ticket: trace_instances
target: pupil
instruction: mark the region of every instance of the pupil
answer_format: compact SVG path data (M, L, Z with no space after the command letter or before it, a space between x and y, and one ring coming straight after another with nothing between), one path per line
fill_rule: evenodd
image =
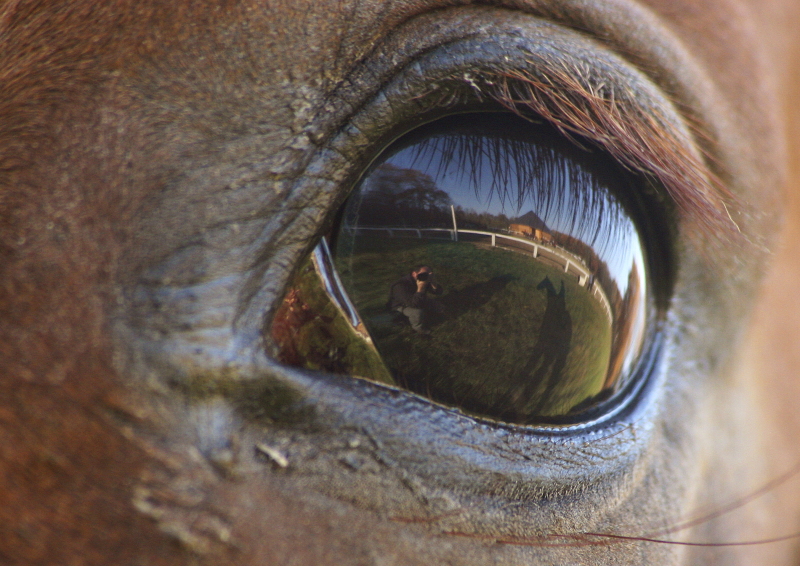
M379 158L346 203L334 241L335 264L343 286L396 385L475 414L517 423L554 423L574 421L615 394L629 381L645 339L647 284L642 246L625 195L631 195L630 180L606 157L574 145L552 129L505 114L455 115L418 129L390 146Z

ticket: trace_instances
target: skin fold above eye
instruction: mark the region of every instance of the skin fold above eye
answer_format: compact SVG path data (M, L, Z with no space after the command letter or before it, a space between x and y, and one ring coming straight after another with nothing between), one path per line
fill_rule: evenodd
M749 546L687 547L644 539L727 544L780 537L796 530L797 485L777 481L797 460L796 244L776 245L781 207L789 216L788 237L796 235L796 198L781 206L779 189L796 187L798 7L794 1L518 1L473 3L412 1L320 2L29 2L24 0L0 6L0 446L0 562L16 564L790 564L798 557L796 540ZM610 416L560 427L489 422L391 386L281 363L268 327L315 244L335 227L336 213L383 149L404 134L450 114L486 110L535 112L567 139L581 140L613 157L619 167L652 182L637 189L665 226L655 234L672 262L652 277L663 318L663 349L647 360L645 387ZM756 291L766 276L765 299Z

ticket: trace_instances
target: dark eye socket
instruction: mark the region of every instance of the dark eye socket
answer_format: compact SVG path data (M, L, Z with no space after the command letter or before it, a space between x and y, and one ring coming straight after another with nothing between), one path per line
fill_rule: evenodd
M551 128L506 113L453 115L414 130L384 150L349 197L331 236L334 260L327 255L327 244L301 269L273 323L272 332L282 362L301 367L351 374L398 386L477 415L515 423L542 424L581 422L599 413L630 386L652 322L652 308L644 248L635 217L639 216L629 176L605 155L570 142Z

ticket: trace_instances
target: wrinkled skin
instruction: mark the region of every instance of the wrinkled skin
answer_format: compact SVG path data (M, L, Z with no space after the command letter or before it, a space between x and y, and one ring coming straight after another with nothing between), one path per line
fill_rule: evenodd
M767 489L747 505L669 534L662 527L723 508L790 470L798 458L797 312L800 122L797 118L800 7L793 0L489 1L473 6L430 1L246 1L205 3L73 2L51 7L8 1L0 8L2 79L0 90L0 483L0 563L13 564L794 564L798 559L796 540L744 547L693 547L575 535L596 532L700 542L752 541L800 530L800 481ZM263 330L298 261L309 251L369 159L393 134L438 111L424 95L443 74L461 83L501 65L524 66L524 57L502 59L512 44L568 61L580 48L618 54L606 80L638 94L650 83L677 122L694 117L697 147L735 199L729 211L743 236L700 233L672 206L671 302L666 310L662 352L651 368L646 391L620 414L593 427L560 432L482 424L405 393L360 380L285 368L272 361ZM281 462L257 446L277 448L289 461ZM633 68L636 80L620 78Z

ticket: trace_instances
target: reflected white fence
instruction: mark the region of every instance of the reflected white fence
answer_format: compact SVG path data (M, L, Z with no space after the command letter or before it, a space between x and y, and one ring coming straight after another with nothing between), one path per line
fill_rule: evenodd
M366 231L380 231L385 232L392 238L396 234L415 234L417 238L423 238L424 233L448 234L451 241L458 241L459 234L466 234L490 237L492 247L498 247L498 240L513 242L531 248L533 258L545 258L561 266L565 273L571 274L577 277L580 286L587 288L600 303L609 318L609 322L613 320L610 302L602 288L594 279L582 259L562 248L539 241L497 232L467 229L433 228L384 227L369 226L347 227L357 232Z

